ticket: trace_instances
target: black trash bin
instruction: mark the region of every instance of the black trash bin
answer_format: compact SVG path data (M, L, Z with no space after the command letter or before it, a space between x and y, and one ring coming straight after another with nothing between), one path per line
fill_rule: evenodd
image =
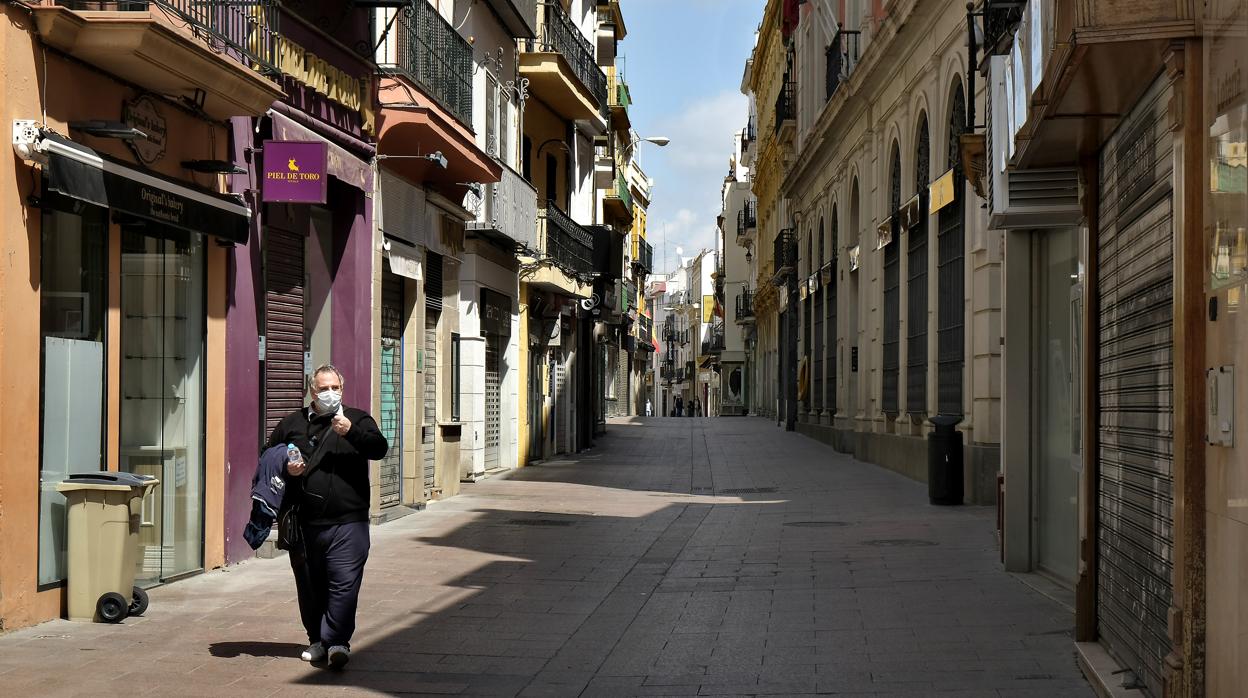
M964 486L963 481L963 453L962 434L956 427L962 418L954 416L936 416L930 419L935 428L928 436L928 471L929 501L935 505L959 505L963 503Z

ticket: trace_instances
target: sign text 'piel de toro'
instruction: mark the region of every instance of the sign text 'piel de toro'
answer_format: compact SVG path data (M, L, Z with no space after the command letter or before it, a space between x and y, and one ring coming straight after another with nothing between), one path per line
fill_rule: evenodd
M262 198L266 202L309 203L326 204L328 177L327 172L328 144L323 141L265 141L263 145L263 173Z

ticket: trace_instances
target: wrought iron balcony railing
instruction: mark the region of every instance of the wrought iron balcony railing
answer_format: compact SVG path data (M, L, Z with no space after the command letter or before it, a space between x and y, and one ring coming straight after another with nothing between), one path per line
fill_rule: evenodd
M752 142L757 140L756 127L756 121L755 117L752 113L748 118L745 134L747 141Z
M245 2L206 2L202 0L152 0L148 1L126 0L103 1L57 0L53 2L35 3L60 6L77 11L134 11L147 12L155 9L174 19L186 24L195 35L203 37L211 48L228 55L263 74L276 77L281 74L278 64L279 24L279 4L277 0L249 0Z
M826 62L826 92L825 99L830 99L844 80L848 79L858 62L860 32L856 31L841 30L834 36L832 41L825 50Z
M485 184L481 220L467 223L467 229L487 233L493 233L511 241L519 248L534 252L539 252L537 232L537 190L519 174L504 164L500 182Z
M779 231L774 241L773 258L776 277L781 277L794 271L797 265L797 244L791 229L787 228Z
M553 200L548 200L545 207L538 210L537 218L542 237L544 254L564 269L576 275L589 276L593 271L593 235L558 208Z
M597 64L592 45L564 11L558 1L545 0L539 3L538 11L539 21L539 33L536 39L526 40L526 49L530 52L553 52L561 54L568 63L574 75L591 94L599 106L599 111L605 115L608 105L608 82L605 74Z
M736 313L735 318L738 323L751 321L754 317L754 310L753 306L754 292L749 289L745 289L736 297Z
M406 7L398 10L379 10L373 15L374 35L380 34L387 24L394 22L377 47L376 62L383 73L398 73L408 77L446 108L462 123L472 127L472 85L473 63L471 46L439 13L427 0L410 0Z
M1012 45L1014 33L1021 21L1027 3L1026 0L985 0L983 7L984 40L983 49L987 55L1003 55L1008 54Z
M637 334L640 345L646 350L653 350L653 319L643 315L638 318Z
M725 335L723 325L716 325L711 330L707 338L702 341L702 354L718 354L723 352L725 347Z
M739 236L747 234L751 230L755 229L757 224L756 217L756 210L757 204L753 201L746 201L742 209L738 214L738 228L737 233Z
M782 129L785 123L793 120L796 116L796 106L795 102L796 88L796 82L786 79L781 88L777 96L775 111L775 128L777 133Z

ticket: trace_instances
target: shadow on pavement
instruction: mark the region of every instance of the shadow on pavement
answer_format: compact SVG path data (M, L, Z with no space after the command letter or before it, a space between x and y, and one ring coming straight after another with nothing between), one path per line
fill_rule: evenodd
M292 643L253 641L246 641L242 642L223 642L213 643L208 647L212 656L220 658L234 658L242 656L283 658L287 657L298 658L305 646Z

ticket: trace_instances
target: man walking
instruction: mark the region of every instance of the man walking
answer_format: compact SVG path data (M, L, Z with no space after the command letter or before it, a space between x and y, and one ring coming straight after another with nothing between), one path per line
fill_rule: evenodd
M289 553L295 577L301 618L310 642L301 659L312 662L328 661L331 667L341 667L348 662L359 593L370 544L368 527L369 487L369 461L382 459L390 447L372 417L362 410L342 405L343 376L338 369L328 363L317 368L308 381L311 405L284 417L270 436L268 446L293 443L304 456L287 464L288 486L283 508L295 506L300 542Z
M682 396L676 394L674 402L674 416L679 417L683 416L683 403Z

